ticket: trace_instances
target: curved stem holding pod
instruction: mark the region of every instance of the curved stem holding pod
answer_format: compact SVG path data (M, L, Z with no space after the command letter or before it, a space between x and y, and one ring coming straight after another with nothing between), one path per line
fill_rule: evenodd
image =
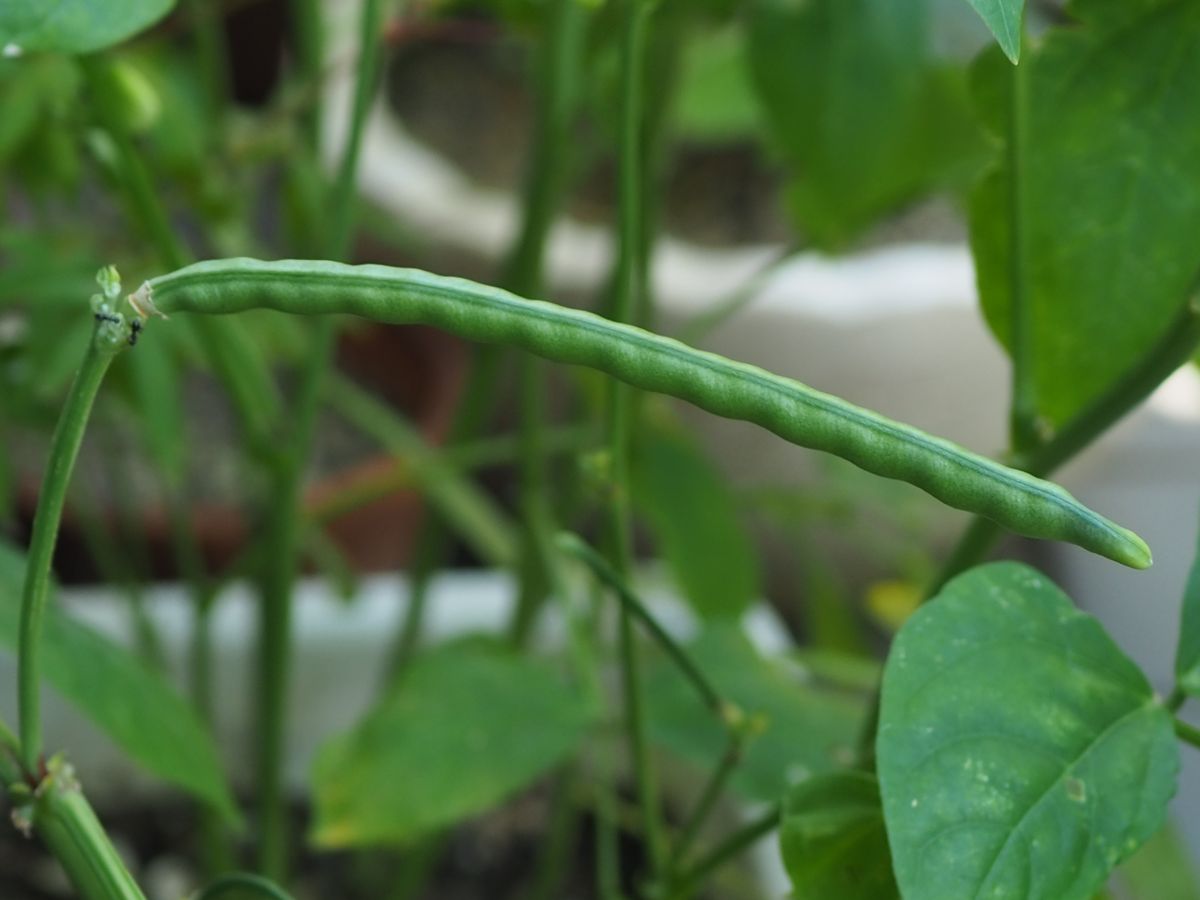
M32 529L22 595L19 638L18 678L19 730L22 762L28 773L38 772L42 753L42 734L40 692L40 647L45 609L48 598L52 561L68 487L94 401L109 365L120 350L134 342L143 324L139 317L127 317L117 310L120 284L116 271L110 267L101 271L97 278L105 294L93 296L94 330L82 363L72 383L53 435Z

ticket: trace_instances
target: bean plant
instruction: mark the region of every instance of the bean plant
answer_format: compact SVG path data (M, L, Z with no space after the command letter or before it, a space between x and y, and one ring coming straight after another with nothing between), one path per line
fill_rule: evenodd
M512 0L431 8L372 0L355 4L358 56L333 60L323 44L336 4L290 0L287 62L273 98L252 114L233 101L222 2L6 0L0 8L0 166L7 220L0 228L0 297L28 325L4 392L5 433L55 417L27 544L0 543L0 636L17 656L16 727L0 724L0 768L16 828L46 845L81 898L129 900L144 893L88 801L89 774L43 736L43 683L73 702L140 766L196 803L205 886L193 896L290 896L296 846L381 854L400 868L373 896L416 896L451 831L539 783L554 797L523 897L563 897L569 869L586 856L600 899L757 896L738 874L748 851L772 835L796 898L1093 898L1118 879L1126 897L1195 896L1167 820L1184 744L1200 747L1200 731L1179 715L1200 689L1200 567L1184 587L1174 685L1164 698L1100 626L1035 567L989 559L1003 533L1070 543L1135 570L1152 565L1146 542L1046 479L1140 404L1199 348L1200 1L1075 0L1065 6L1008 0ZM784 200L798 239L764 274L801 252L851 251L883 217L939 193L964 204L984 319L1011 359L1010 447L998 461L803 384L694 346L753 297L753 283L673 336L657 330L650 269L672 139L682 133L761 141L787 180ZM737 496L658 397L673 398L918 488L971 521L927 578L880 666L810 629L803 679L753 646L738 622L761 588ZM367 261L355 238L388 230L355 185L388 44L412 24L481 22L528 52L534 108L519 228L494 284ZM304 492L321 414L333 407L394 456L431 511L413 542L405 616L375 705L352 731L330 737L311 768L311 830L296 835L284 778L296 577L307 559L335 559ZM58 609L52 575L59 532L79 499L71 478L91 417L110 403L129 412L159 481L176 563L194 609L187 699L154 658L154 625L129 589L140 649L119 647ZM336 342L351 320L438 328L476 346L446 448L433 448L408 420L336 370ZM189 459L182 376L194 366L210 372L233 413L252 540L226 571L206 563L187 505ZM216 748L211 612L226 581L244 577L258 591L255 750L239 793ZM610 160L614 262L594 311L555 302L544 271L547 243L589 151ZM505 633L435 644L426 633L429 585L458 545L515 577L514 611ZM636 549L655 545L700 626L684 641L645 597ZM327 154L326 81L348 65L353 88L338 154ZM488 414L511 369L519 401L515 435L492 436ZM513 510L472 477L473 465L516 463ZM251 192L270 181L278 233L256 234ZM552 418L547 362L568 386L570 424ZM327 501L329 514L375 500L393 481ZM532 639L549 616L566 625L556 650ZM941 49L943 33L965 34L975 56ZM796 550L801 565L817 573L816 552ZM582 460L565 479L563 454Z

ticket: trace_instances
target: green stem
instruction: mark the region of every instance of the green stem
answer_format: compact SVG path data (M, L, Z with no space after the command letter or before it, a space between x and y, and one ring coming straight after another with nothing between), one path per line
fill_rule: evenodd
M1175 713L1183 706L1187 699L1187 694L1177 683L1170 693L1164 700L1163 706L1170 712Z
M33 802L33 826L42 840L61 865L80 896L88 900L144 900L144 896L125 866L73 777L69 766L60 760L51 761L49 771L39 784Z
M675 900L689 895L715 871L745 851L763 837L776 829L779 824L781 812L777 805L760 817L744 826L721 843L673 881L666 900Z
M395 457L392 467L324 499L309 508L308 514L315 522L327 522L402 490L414 489L427 494L426 480L432 476L404 455ZM435 452L432 447L427 449L441 464L453 470L457 479L464 482L466 472L511 464L520 459L520 439L512 435L501 435L442 447ZM546 431L544 447L547 454L581 454L596 445L597 431L590 425L574 426L566 425ZM392 413L391 421L402 421ZM421 440L420 435L413 431L414 439Z
M686 820L673 849L668 871L677 871L687 859L689 852L701 830L722 794L729 779L741 761L744 750L744 738L741 732L734 731L729 734L727 746L716 769L712 772L699 800Z
M229 69L227 48L221 19L218 14L219 4L214 0L189 0L189 11L194 28L198 60L210 120L219 121L223 115L229 92L228 74Z
M288 680L291 667L291 594L298 566L303 475L312 451L320 400L336 342L335 320L327 317L318 323L309 363L303 374L295 401L295 422L289 447L277 471L272 518L267 527L268 555L261 589L258 724L260 729L258 771L261 811L260 871L276 880L285 881L288 833L282 769ZM364 125L380 68L383 0L365 0L360 21L360 55L347 139L332 196L332 230L329 245L333 259L345 258L352 235L356 202L355 183ZM307 77L320 77L319 9L309 0L297 3Z
M1200 728L1191 725L1178 718L1174 718L1174 728L1177 736L1183 741L1200 750Z
M291 900L291 895L266 878L246 873L235 873L220 877L193 896L190 900L212 900L227 895L254 894L274 900Z
M102 326L98 325L70 389L54 432L31 535L21 608L18 672L19 714L22 758L27 771L37 771L42 749L40 690L41 634L50 581L52 561L67 490L91 409L103 378L114 356L115 349L102 343Z
M618 322L633 323L643 319L642 303L645 244L643 230L645 216L643 140L645 58L650 4L642 0L621 0L621 108L618 171L618 252L612 317ZM627 736L643 818L643 831L653 879L663 871L665 853L657 784L647 739L642 687L630 608L624 604L620 605L619 644ZM629 475L633 398L630 388L612 381L609 408L609 448L612 477L612 494L608 515L609 543L615 570L624 579L632 565L632 544Z
M732 318L758 297L763 287L780 269L805 251L801 243L793 243L782 248L749 277L726 296L718 300L709 308L687 321L678 333L679 340L686 344L697 345L719 327Z
M493 501L427 444L420 434L392 409L343 376L334 375L326 386L327 397L340 416L364 433L370 435L392 454L406 461L415 481L437 510L442 519L451 525L490 566L507 567L515 561L518 553L513 537L516 527Z
M640 621L647 631L662 648L685 676L712 711L723 717L727 705L700 667L691 659L687 653L663 628L629 586L625 578L603 557L576 535L564 533L556 537L556 544L561 551L578 559L586 564L597 579L610 588L630 615Z
M527 174L522 226L501 282L504 287L522 296L536 297L541 294L545 251L553 222L566 187L569 168L570 131L576 110L585 55L583 44L587 17L585 6L576 0L554 0L548 38L542 42L543 54L539 62L539 104L535 140ZM521 408L521 503L525 524L524 555L518 597L510 630L515 644L522 645L527 639L546 594L557 583L549 548L555 518L550 504L545 446L546 392L546 366L531 354L524 354L519 365Z
M573 766L567 764L560 775L553 800L547 836L542 845L529 894L529 900L552 900L562 894L562 882L573 855L578 837L579 816L572 797L573 787L576 776Z
M1014 450L1021 451L1039 444L1036 386L1034 374L1033 320L1028 287L1025 218L1026 209L1027 109L1027 65L1013 65L1010 98L1010 139L1008 143L1009 218L1010 353L1012 368L1012 399L1010 421L1011 445Z
M309 145L314 151L319 150L320 130L322 116L321 89L324 54L322 5L320 0L292 0L291 7L293 22L292 30L298 64L298 77L307 100L303 122Z

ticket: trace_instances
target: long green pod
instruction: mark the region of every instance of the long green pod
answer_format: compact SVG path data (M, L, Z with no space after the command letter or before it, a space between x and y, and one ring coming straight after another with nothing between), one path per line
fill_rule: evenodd
M386 323L431 325L472 340L516 346L554 361L592 367L641 389L675 396L717 415L756 423L795 444L835 454L874 474L912 483L946 504L990 518L1016 532L1033 537L1067 541L1137 569L1151 565L1150 550L1137 535L1088 509L1059 487L789 379L639 329L551 303L523 299L502 290L459 279L414 270L372 265L352 266L320 261L230 259L197 263L145 283L134 301L154 304L164 315L179 312L229 314L262 307L295 314L350 314Z

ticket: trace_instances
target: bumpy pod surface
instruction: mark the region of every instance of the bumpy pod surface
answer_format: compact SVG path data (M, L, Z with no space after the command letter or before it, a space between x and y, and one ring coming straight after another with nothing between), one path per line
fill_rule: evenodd
M232 259L199 263L151 280L142 290L162 313L226 314L262 308L303 315L348 314L386 323L432 325L473 341L507 344L557 362L592 367L641 389L677 397L720 416L752 422L797 445L835 454L872 473L909 482L948 505L990 518L1011 530L1032 537L1067 541L1137 569L1151 565L1150 550L1136 534L1093 512L1060 487L791 380L631 326L619 324L587 312L515 296L500 289L416 270L373 265L352 266L322 261Z

